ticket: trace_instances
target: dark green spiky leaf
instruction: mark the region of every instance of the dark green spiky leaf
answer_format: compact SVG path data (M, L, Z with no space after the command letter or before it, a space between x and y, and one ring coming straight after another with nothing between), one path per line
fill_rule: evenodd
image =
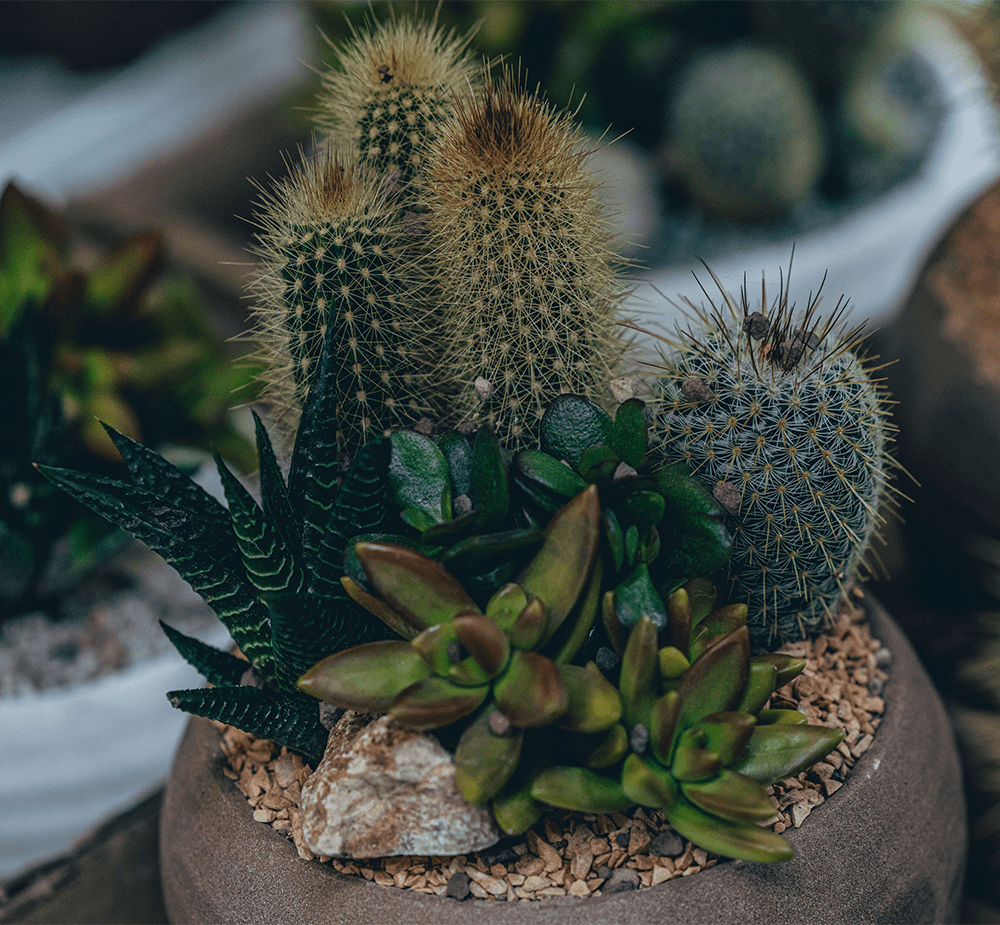
M747 861L771 863L789 860L793 854L791 846L783 839L772 831L751 823L727 820L711 815L696 807L680 795L675 803L666 813L668 820L678 833L703 849L725 856Z
M633 468L638 469L644 461L647 448L647 430L645 420L645 405L641 400L633 398L622 403L616 410L611 439L611 445L624 462Z
M473 457L472 447L468 439L456 431L445 431L436 438L436 442L447 461L452 483L453 496L469 495L472 481Z
M411 685L396 697L388 711L388 716L402 724L418 731L425 731L454 723L472 713L482 705L490 690L489 684L479 687L460 687L440 678L430 677Z
M795 775L818 761L843 740L843 733L839 730L813 725L799 725L777 724L756 727L743 753L730 768L766 786Z
M645 806L663 809L667 809L674 803L677 792L676 782L663 768L634 754L630 754L625 761L622 772L622 788L632 802Z
M289 550L298 558L301 554L301 535L293 513L288 492L267 431L259 415L252 410L255 427L255 433L258 455L262 504L268 519L275 527Z
M581 396L565 394L559 396L551 402L542 418L540 430L541 449L558 460L564 460L575 468L583 451L589 446L597 444L609 444L613 434L613 423L611 417L595 403Z
M483 803L492 798L502 789L516 769L521 755L524 731L511 726L503 715L494 709L487 708L467 727L460 738L454 755L456 783L463 797L471 803Z
M203 675L207 681L216 687L239 685L245 673L250 667L248 662L231 654L178 631L161 620L160 625L167 637L184 659Z
M461 541L450 548L441 556L440 563L452 573L459 576L480 572L501 560L514 559L530 555L541 547L544 540L544 533L534 528L517 528L501 532L476 535Z
M512 653L509 666L505 674L494 683L494 694L499 708L515 726L532 727L548 725L564 714L568 706L568 696L558 666L549 659L536 653L516 650Z
M399 693L419 681L430 676L430 671L419 652L409 643L392 640L365 644L326 657L307 670L298 680L298 688L313 697L343 708L375 713L385 713Z
M621 695L625 725L628 730L639 724L648 727L650 711L658 693L658 665L657 632L655 625L648 616L642 615L630 632L622 659L619 690Z
M553 636L573 609L588 582L598 547L600 506L596 486L590 486L556 512L546 528L544 544L517 581L529 596L541 599L546 606L547 614L546 626L542 636L542 644Z
M169 503L147 490L105 477L39 465L40 472L75 498L145 543L162 556L205 600L226 626L244 653L256 667L266 670L271 665L271 642L266 608L257 598L246 576L231 528L222 528Z
M586 482L601 485L611 481L621 461L617 453L609 446L601 444L588 447L580 454L578 466L578 470Z
M756 717L748 713L739 711L724 711L704 717L693 729L705 733L705 747L718 755L723 766L730 766L741 753L752 735L757 723Z
M216 455L216 464L228 503L232 526L247 575L257 591L262 593L283 592L294 593L303 590L305 583L305 573L285 544L283 539L247 490L230 471L220 456Z
M514 458L512 465L512 474L519 487L532 493L531 497L536 500L541 499L546 510L554 510L586 488L587 484L576 471L553 456L538 450L521 450Z
M478 608L458 581L437 562L404 547L370 542L354 543L354 551L362 565L370 583L385 602L417 629L422 630L443 622L448 622L461 613L479 613Z
M451 479L447 459L431 438L413 431L397 430L391 435L391 454L389 468L389 481L395 499L402 509L412 508L423 513L435 523L443 523L452 520L451 497Z
M344 554L347 543L352 537L374 533L383 528L388 504L388 469L390 448L388 441L380 438L370 441L359 449L352 464L341 485L323 532L318 535L310 534L309 545L303 549L310 571L311 588L320 595L336 595L339 581L344 572Z
M257 687L236 687L204 688L193 690L171 691L166 695L173 706L183 711L231 725L257 737L269 740L304 755L314 766L322 758L327 738L327 730L319 723L318 710L310 703L275 697Z
M678 722L678 732L683 732L708 715L729 709L742 693L749 674L749 634L744 627L714 641L693 664L684 676L678 689L683 702L682 714Z
M619 780L605 776L587 768L566 766L557 766L542 771L531 786L531 795L535 800L557 807L579 812L602 813L619 812L632 806L632 801L625 793Z
M634 627L642 616L648 617L658 633L668 624L667 607L653 585L647 564L640 563L635 566L630 575L619 584L614 593L614 602L615 612L620 623L626 627Z
M122 456L134 484L150 491L177 506L205 519L216 523L221 527L227 527L228 517L225 507L198 485L186 474L158 454L106 424L101 424Z
M484 531L494 530L506 518L509 505L509 493L506 469L499 442L492 428L480 427L476 433L473 445L473 466L471 474L469 495L474 509L479 513L477 529Z
M605 731L619 722L622 711L621 700L615 687L608 682L593 662L585 667L561 664L559 669L568 699L567 711L556 721L559 727L586 734Z
M770 663L751 661L748 682L740 699L735 706L736 710L756 715L775 691L777 673L774 665Z

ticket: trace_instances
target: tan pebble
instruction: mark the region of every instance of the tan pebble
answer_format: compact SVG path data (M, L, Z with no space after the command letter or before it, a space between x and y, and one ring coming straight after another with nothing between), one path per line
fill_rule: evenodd
M537 876L528 876L524 882L523 889L532 893L551 885L551 881L547 877Z
M556 821L551 814L544 817L544 826L546 838L551 844L559 841L563 838L563 833L560 829L556 827Z
M489 895L485 889L479 884L473 880L470 882L469 887L470 893L478 899L486 899Z
M812 806L807 802L803 801L792 806L790 811L792 822L795 828L798 828L811 812Z
M653 869L647 870L639 871L638 876L642 887L649 887L652 885L653 875Z
M616 824L615 828L617 829L630 827L631 819L622 813L617 811L610 814L612 819Z
M523 901L529 901L534 899L534 895L533 893L522 888L515 888L514 893L517 898Z
M519 842L513 845L513 850L519 857L524 855L528 850L527 845L523 842Z
M643 854L630 859L629 865L640 871L651 870L655 865L653 859L648 855Z
M692 854L694 863L702 867L706 863L708 856L706 850L699 848L695 848Z
M673 875L673 871L665 867L657 866L653 868L650 886L655 886L670 879Z
M263 808L254 810L253 815L254 821L261 823L269 823L276 818L276 813L270 809Z
M539 838L537 854L544 861L544 870L547 872L552 872L562 867L562 857L558 851L549 843Z
M566 869L561 867L558 869L547 874L554 885L564 885L567 874Z
M776 834L782 834L786 830L787 826L783 821L779 821L774 825L773 830Z
M589 850L579 850L571 863L571 870L573 877L577 880L584 881L591 868L593 860L593 855Z
M850 746L846 742L842 741L838 744L837 749L845 758L851 758Z
M868 712L873 713L880 714L884 712L885 706L883 698L875 696L865 698L864 707Z
M288 787L293 783L295 768L291 756L286 752L275 761L274 770L275 779L278 785L283 789Z
M490 874L494 877L499 878L503 878L507 876L507 867L502 864L494 864L489 869Z
M395 857L386 857L383 863L383 867L389 874L394 875L409 868L411 864L411 859L407 856L399 856Z
M617 868L623 865L628 858L627 852L623 849L618 849L612 853L606 865L612 868Z
M488 874L484 873L473 867L467 867L466 872L474 882L479 883L486 891L495 895L506 892L506 885L501 883L498 879Z
M391 875L392 883L395 887L403 889L406 885L407 876L405 872L401 871L393 875Z
M541 874L545 868L545 864L543 860L533 855L526 855L515 862L515 870L522 875L529 877L535 875Z
M826 796L829 797L843 786L842 782L835 780L831 778L824 781L823 784L823 789Z
M514 887L508 883L506 892L502 899L508 902L512 902L516 901L516 895L515 897Z
M465 870L467 865L467 859L465 855L459 855L452 858L452 859L448 866L448 871L449 875L454 875L454 874Z
M425 874L411 874L409 875L405 875L403 886L410 889L415 889L420 886L428 886L428 880Z
M589 842L588 849L594 858L609 852L610 848L607 838L594 838Z
M418 892L424 894L432 895L436 892L435 887L426 884L424 885L414 885L412 888L414 892Z
M577 879L572 882L568 890L569 895L580 897L585 897L590 895L591 890L585 881L581 879Z
M509 883L515 887L520 886L526 881L526 877L516 872L511 872L507 874L506 878Z
M566 889L560 886L551 886L544 889L537 891L536 895L543 897L557 897L566 895Z
M630 856L635 856L645 851L648 846L651 839L648 828L642 822L635 822L631 829L628 847L628 852Z
M609 851L601 855L595 857L592 864L592 868L598 868L604 865L609 864L609 860L611 856L611 852Z

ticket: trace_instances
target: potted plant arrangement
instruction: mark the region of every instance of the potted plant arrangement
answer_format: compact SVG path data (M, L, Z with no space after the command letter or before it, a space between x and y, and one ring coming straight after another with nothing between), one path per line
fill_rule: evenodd
M777 889L819 920L952 918L964 862L962 796L950 731L932 688L887 614L853 588L891 468L884 398L838 314L822 322L815 303L796 315L784 289L773 303L725 300L669 344L646 384L631 374L614 260L577 128L509 70L479 72L461 39L428 21L395 18L354 35L320 95L320 146L262 203L257 317L274 427L256 417L260 504L219 458L225 507L154 452L109 427L130 480L44 465L43 475L159 552L219 614L241 651L232 655L165 626L171 640L212 686L168 694L193 720L176 759L162 814L162 874L173 920L588 921L717 919L728 903L740 922L770 918ZM826 794L828 826L801 824ZM826 654L837 675L833 692L817 669ZM461 906L433 893L480 897Z
M215 442L229 458L251 465L253 448L231 419L232 388L251 384L247 371L232 369L230 360L199 314L200 307L182 278L163 276L166 248L156 233L142 233L120 241L105 254L92 255L60 217L10 183L0 199L0 375L12 411L5 420L0 461L4 490L0 499L0 722L11 746L0 767L23 781L18 791L0 799L0 810L10 825L0 840L0 877L6 880L27 866L67 849L106 814L154 786L181 730L173 716L145 692L150 684L182 682L190 669L160 642L153 611L171 614L191 631L208 631L223 640L209 610L153 555L47 482L32 467L33 462L67 461L112 475L124 471L119 456L97 422L98 416L174 455ZM110 764L88 746L104 735L122 743L122 753ZM68 751L79 756L73 778L51 771ZM150 729L148 742L120 734L128 726Z

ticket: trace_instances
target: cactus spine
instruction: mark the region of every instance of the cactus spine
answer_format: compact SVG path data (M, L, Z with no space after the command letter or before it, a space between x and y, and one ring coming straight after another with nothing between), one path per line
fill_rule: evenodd
M615 317L619 294L594 180L585 168L580 136L568 113L556 112L550 105L521 87L518 78L506 68L497 83L489 83L481 94L460 100L457 114L433 149L429 168L428 273L439 287L443 325L449 340L443 367L457 384L454 413L458 420L494 423L501 440L513 449L530 441L545 407L559 393L574 392L602 402L624 348Z
M339 156L325 153L301 165L271 194L265 194L258 251L261 263L256 282L256 334L271 398L285 416L285 424L294 428L327 335L337 369L337 413L342 448L351 453L370 438L417 419L423 410L417 397L420 361L416 348L421 340L421 308L407 295L410 288L396 210L388 200L383 184L351 167L344 167Z
M724 293L724 305L699 309L692 329L666 341L673 352L662 357L657 434L669 452L681 456L730 512L734 544L730 562L731 600L749 603L748 625L758 642L795 641L818 627L853 581L883 517L878 506L894 462L885 449L891 431L883 388L855 354L861 329L845 329L842 304L823 322L817 315L818 297L796 318L785 287L768 314L750 311L746 290L739 305Z

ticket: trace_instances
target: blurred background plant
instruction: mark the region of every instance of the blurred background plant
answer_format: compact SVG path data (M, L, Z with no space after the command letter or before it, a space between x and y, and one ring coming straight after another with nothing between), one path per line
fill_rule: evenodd
M152 231L123 238L102 255L80 254L62 217L9 183L0 200L0 376L10 413L4 419L0 471L5 488L0 504L0 617L14 615L70 588L125 540L123 536L56 491L32 469L33 463L68 459L111 475L122 467L120 457L98 422L102 419L131 436L163 449L177 461L194 468L211 446L244 468L253 466L252 446L236 427L229 409L253 397L251 369L233 369L231 358L202 315L202 302L190 279L165 272L167 254L163 239Z

